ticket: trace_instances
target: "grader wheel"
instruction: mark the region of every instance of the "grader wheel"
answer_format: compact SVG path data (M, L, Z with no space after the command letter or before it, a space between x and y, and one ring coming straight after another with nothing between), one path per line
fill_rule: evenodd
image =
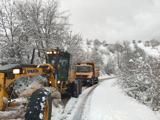
M52 101L51 94L47 91L43 89L38 89L40 90L35 91L30 98L30 99L27 109L25 116L25 120L51 120L52 106Z

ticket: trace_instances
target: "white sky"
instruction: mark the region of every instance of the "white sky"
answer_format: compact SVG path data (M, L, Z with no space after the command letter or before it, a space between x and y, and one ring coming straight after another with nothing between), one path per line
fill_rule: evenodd
M113 42L121 40L134 40L132 39L139 40L146 40L154 38L160 38L160 0L60 0L60 5L62 10L69 10L70 14L71 14L70 19L71 24L73 24L73 31L77 33L81 33L84 38L87 38L92 39L97 38L101 40L105 40L109 42Z

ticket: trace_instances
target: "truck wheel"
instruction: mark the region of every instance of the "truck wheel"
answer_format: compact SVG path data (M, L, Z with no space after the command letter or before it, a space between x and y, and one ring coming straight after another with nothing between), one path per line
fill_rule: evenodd
M99 81L97 76L95 79L95 84L98 84Z
M78 97L82 92L82 84L80 79L79 81L75 82L74 85L74 96L72 97L78 98Z
M74 88L74 96L72 97L78 98L79 94L79 88L78 83L75 83Z
M97 78L97 85L99 82L99 80L97 76L96 80Z
M80 90L79 94L83 93L82 92L82 81L80 81L79 86L79 92Z
M88 82L89 85L87 86L92 87L90 86L94 85L94 78L91 78L89 84Z
M51 93L50 93L44 89L38 89L38 90L34 92L30 98L27 108L25 116L25 120L51 120L52 106L52 100Z

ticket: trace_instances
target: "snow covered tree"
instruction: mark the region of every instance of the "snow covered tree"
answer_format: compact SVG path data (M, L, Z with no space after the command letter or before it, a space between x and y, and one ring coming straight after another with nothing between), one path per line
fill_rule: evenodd
M148 105L149 106L154 109L158 109L160 105L160 96L159 98L160 92L160 84L159 79L160 75L158 71L159 71L160 62L156 59L146 55L146 54L142 49L137 46L137 44L134 44L134 50L130 50L132 49L128 47L127 46L121 56L122 61L121 66L119 69L121 77L119 81L122 87L129 96L133 97L143 103Z
M159 45L160 45L160 44L159 40L153 39L151 40L150 41L151 45L153 48Z
M82 43L83 37L82 39L81 35L77 34L72 34L74 35L70 35L70 36L66 42L64 46L65 46L66 50L70 53L71 53L72 57L71 61L72 60L71 64L72 63L74 65L76 63L84 60L86 55L84 54L84 50L82 48Z
M103 64L103 62L101 54L99 50L99 49L101 45L101 44L100 40L96 39L93 41L93 46L92 51L90 55L89 60L90 60L94 61L99 68L102 68Z
M4 61L7 63L28 63L29 61L29 55L28 48L30 48L32 42L28 41L28 36L25 35L23 31L21 23L17 16L17 12L16 1L12 0L2 0L0 3L0 24L1 44L1 56L2 62Z
M57 1L53 0L48 0L44 1L40 0L36 0L30 1L32 0L26 1L27 2L17 4L18 10L18 17L21 22L24 31L32 41L32 43L37 50L40 55L38 56L45 56L42 51L46 51L46 50L59 47L60 49L64 49L70 52L73 56L76 54L76 56L80 54L77 52L80 48L80 43L82 40L81 36L77 34L72 34L72 33L69 28L70 28L70 25L68 21L68 15L64 12L59 12L58 8L58 4ZM45 59L41 59L41 64L44 60Z
M111 56L110 55L108 62L107 60L107 64L105 66L104 64L104 69L105 73L107 73L109 75L115 73L115 62Z
M99 49L97 48L99 48L101 44L100 40L96 39L95 38L93 45L94 45L94 49L97 50Z
M22 26L25 33L31 40L32 38L32 43L34 46L38 51L38 52L42 54L41 52L42 50L45 51L45 50L58 47L63 48L63 47L65 40L65 39L68 35L69 24L67 18L68 20L68 16L63 13L60 13L58 10L58 3L54 0L50 0L44 1L40 0L36 0L30 1L32 0L27 0L24 2L20 2L16 4L17 6L18 11L17 14ZM45 56L44 54L40 56ZM44 60L40 61L43 62L43 61Z
M80 48L80 41L82 41L82 39L80 35L76 34L71 34L70 29L70 25L68 21L68 16L66 12L59 12L58 7L58 3L54 0L48 0L44 1L40 0L27 0L23 1L9 0L2 0L0 3L1 8L0 9L0 32L1 42L0 40L1 46L1 58L5 61L9 63L34 63L36 60L36 63L41 63L45 61L45 52L46 50L59 47L59 48L67 50L75 55L76 51L77 52L76 48ZM81 51L80 49L77 50Z

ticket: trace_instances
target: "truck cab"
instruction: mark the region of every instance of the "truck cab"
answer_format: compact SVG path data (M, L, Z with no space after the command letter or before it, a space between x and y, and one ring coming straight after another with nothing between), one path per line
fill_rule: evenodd
M75 67L76 80L77 79L78 79L82 81L83 86L92 86L93 84L97 84L98 82L99 71L97 70L94 62L86 62L84 63L77 63Z

